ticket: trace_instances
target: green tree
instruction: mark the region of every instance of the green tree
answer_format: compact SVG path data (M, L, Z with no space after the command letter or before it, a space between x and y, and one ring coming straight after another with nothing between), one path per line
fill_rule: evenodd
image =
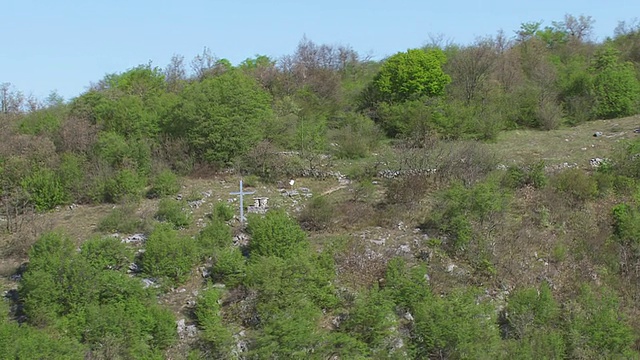
M619 52L609 45L597 54L591 68L594 77L592 89L595 101L595 113L598 117L607 119L626 116L634 114L637 110L640 99L640 85L634 67L633 63L621 63L619 60Z
M442 95L446 86L451 80L450 76L443 72L443 65L446 61L446 57L442 51L438 49L421 50L417 49L410 49L405 52L397 53L386 60L371 84L375 102L395 103L418 99L424 96L432 97Z
M165 123L164 131L173 137L185 137L198 158L216 163L227 164L236 157L243 154L263 137L263 125L272 116L271 105L271 98L267 92L260 87L256 80L240 71L231 69L221 75L205 79L200 82L193 83L182 92L180 101L174 110L173 115L169 121Z

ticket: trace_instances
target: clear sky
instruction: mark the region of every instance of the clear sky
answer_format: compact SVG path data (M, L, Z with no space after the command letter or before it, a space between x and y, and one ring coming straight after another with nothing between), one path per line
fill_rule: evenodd
M630 21L640 16L640 0L545 0L529 1L507 0L442 0L438 1L416 0L323 0L319 1L197 0L55 0L0 0L0 82L11 82L17 90L43 98L54 89L68 100L82 93L91 82L96 82L108 73L121 72L137 65L151 63L164 68L174 53L183 55L187 64L207 46L218 58L227 58L234 64L258 54L276 57L293 53L298 42L304 36L319 44L348 45L363 55L371 55L376 59L428 43L431 37L441 35L447 40L459 44L468 44L478 37L492 35L501 29L511 37L523 22L543 21L543 26L562 20L565 14L592 16L595 21L594 35L599 42L612 34L619 21Z

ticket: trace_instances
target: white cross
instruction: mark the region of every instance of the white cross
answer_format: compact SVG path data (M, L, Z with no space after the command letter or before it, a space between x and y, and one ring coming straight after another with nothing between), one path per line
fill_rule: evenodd
M243 199L244 195L248 195L256 193L254 192L244 192L243 189L243 182L241 178L240 183L240 191L238 192L231 192L230 195L239 195L240 201L240 220L241 224L244 223L245 218L244 216Z

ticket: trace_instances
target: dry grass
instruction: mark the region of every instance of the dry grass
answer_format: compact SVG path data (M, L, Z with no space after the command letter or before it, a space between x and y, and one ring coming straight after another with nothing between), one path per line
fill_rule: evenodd
M607 157L621 140L633 138L638 135L632 131L640 126L640 115L621 119L592 121L573 128L567 128L550 131L526 130L517 130L501 133L495 143L489 145L491 150L495 152L501 162L506 165L518 163L536 162L542 160L548 164L575 163L582 167L588 167L590 158L601 157ZM597 137L593 136L595 132L602 132L603 136Z

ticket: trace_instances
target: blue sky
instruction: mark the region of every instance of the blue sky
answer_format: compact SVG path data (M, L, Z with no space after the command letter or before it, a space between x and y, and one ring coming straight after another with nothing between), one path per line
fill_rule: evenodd
M431 37L441 35L446 39L459 44L470 44L476 37L493 35L501 28L510 37L522 22L543 21L543 26L562 20L565 14L592 16L595 21L594 32L597 41L611 36L619 21L630 21L640 16L640 1L617 0L520 1L516 0L402 1L357 0L289 1L246 1L188 0L176 1L154 0L92 0L88 1L0 0L0 29L2 49L0 54L0 82L11 82L17 90L43 99L53 89L69 100L86 90L87 86L109 73L120 72L151 61L153 65L164 67L175 53L183 55L187 63L207 46L218 57L228 59L235 64L258 53L276 58L292 53L303 35L317 43L348 45L363 55L371 55L376 59L428 43Z

